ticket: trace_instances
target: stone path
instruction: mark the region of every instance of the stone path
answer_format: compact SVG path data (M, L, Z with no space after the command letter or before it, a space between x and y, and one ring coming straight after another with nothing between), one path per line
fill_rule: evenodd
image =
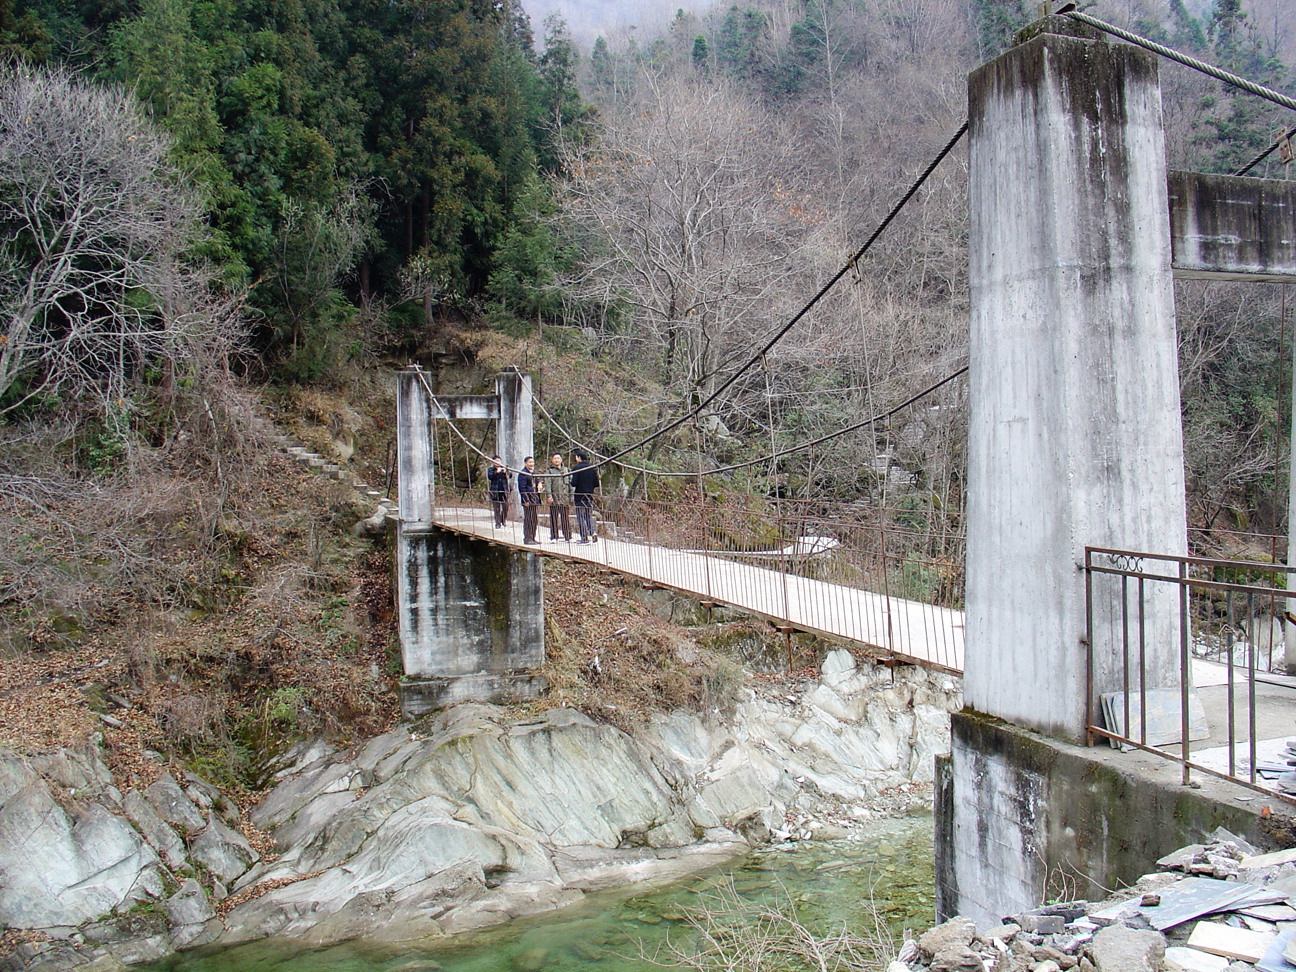
M512 521L497 529L488 510L440 505L434 512L434 522L442 528L519 549L599 565L700 599L741 609L794 629L865 646L911 663L962 675L964 625L963 612L744 564L720 557L601 537L596 543L550 542L543 524L539 532L542 543L534 547L522 544L521 524Z

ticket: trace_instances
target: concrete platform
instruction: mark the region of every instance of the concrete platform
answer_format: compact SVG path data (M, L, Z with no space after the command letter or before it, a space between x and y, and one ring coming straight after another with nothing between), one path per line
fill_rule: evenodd
M1264 674L1255 686L1256 761L1274 761L1279 759L1288 739L1296 739L1296 680L1285 676ZM1198 694L1206 713L1210 731L1210 740L1194 743L1190 751L1190 761L1220 773L1230 772L1228 747L1229 731L1227 667L1195 659L1193 672ZM1233 686L1234 754L1233 773L1249 778L1251 748L1249 735L1250 697L1244 671L1235 669ZM1257 786L1271 793L1279 794L1272 782L1257 778ZM1282 794L1279 799L1294 801L1296 797ZM1179 746L1164 747L1177 754Z

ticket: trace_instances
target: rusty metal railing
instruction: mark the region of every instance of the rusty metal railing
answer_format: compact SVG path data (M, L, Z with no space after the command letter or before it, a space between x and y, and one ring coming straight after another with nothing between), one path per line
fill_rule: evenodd
M1091 744L1100 737L1116 746L1146 751L1179 762L1186 785L1193 770L1228 779L1296 803L1296 798L1265 785L1258 772L1256 700L1256 679L1265 677L1274 659L1275 642L1281 643L1290 576L1296 569L1275 562L1161 554L1086 546L1084 565L1088 687L1086 728ZM1226 746L1226 758L1217 766L1193 758L1193 741L1200 741L1205 710L1194 702L1193 659L1216 660L1225 667L1224 741L1210 737L1212 751ZM1167 701L1167 692L1177 695L1177 739L1164 740L1165 721L1152 727L1158 703ZM1167 644L1174 644L1174 671L1169 671ZM1097 695L1097 684L1116 690Z

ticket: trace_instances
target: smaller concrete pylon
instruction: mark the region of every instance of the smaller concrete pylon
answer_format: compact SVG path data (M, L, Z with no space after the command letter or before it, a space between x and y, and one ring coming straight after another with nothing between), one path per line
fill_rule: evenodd
M416 364L397 373L396 419L397 423L397 479L399 508L403 521L412 525L430 525L432 517L432 490L434 485L433 434L435 416L432 396L427 386L426 375Z
M499 373L496 377L496 390L499 400L499 414L497 430L497 451L507 468L513 471L510 481L510 517L521 515L516 471L522 469L526 457L534 455L532 383L530 375L514 370Z

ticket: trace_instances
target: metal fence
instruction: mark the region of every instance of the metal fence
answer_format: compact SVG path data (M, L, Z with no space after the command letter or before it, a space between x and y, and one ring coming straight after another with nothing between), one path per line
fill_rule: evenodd
M548 506L541 506L540 552L590 561L643 579L647 585L675 589L696 597L705 605L728 605L762 615L788 631L800 630L864 644L905 659L954 672L962 671L962 612L964 592L964 538L942 529L941 516L930 512L823 503L742 498L723 503L614 497L602 501L596 512L601 542L585 547L549 542ZM452 529L515 544L521 527L512 520L497 529L488 515L486 498L476 490L438 487L434 502L438 522Z
M1294 568L1266 561L1157 554L1086 546L1084 567L1088 682L1087 729L1091 743L1101 737L1120 747L1144 750L1180 762L1185 784L1192 770L1231 779L1293 801L1262 780L1261 771L1273 770L1257 753L1256 684L1280 658L1288 579ZM1210 659L1224 666L1223 740L1210 733L1207 714L1194 693L1193 659ZM1209 740L1194 759L1193 742L1205 742ZM1096 695L1096 684L1116 690ZM1212 751L1210 763L1204 761L1207 748Z

